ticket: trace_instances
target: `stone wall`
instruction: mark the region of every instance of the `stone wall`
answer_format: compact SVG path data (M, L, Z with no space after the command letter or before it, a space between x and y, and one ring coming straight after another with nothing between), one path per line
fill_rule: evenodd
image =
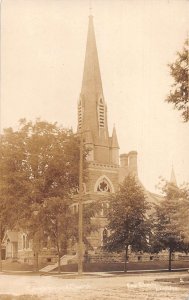
M105 251L96 250L96 252L90 253L89 254L84 256L84 261L90 263L121 263L125 261L125 254L124 252L118 253L114 252L114 253L105 252ZM146 253L138 252L139 253L133 252L129 252L128 255L128 261L133 262L138 262L159 261L167 261L169 256L168 251L165 250L157 254ZM172 255L172 260L189 260L189 256L177 252Z
M57 263L57 254L55 250L53 249L43 249L39 252L38 256L38 260L39 264L54 264L56 261ZM22 263L27 263L31 265L34 265L35 261L35 256L34 251L30 250L19 250L18 253L18 261Z

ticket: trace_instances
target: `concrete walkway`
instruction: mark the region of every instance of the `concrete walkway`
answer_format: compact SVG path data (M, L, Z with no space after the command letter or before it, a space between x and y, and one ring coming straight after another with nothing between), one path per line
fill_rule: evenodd
M161 274L165 273L165 276L169 275L176 275L181 272L188 275L188 271L189 271L187 268L182 268L180 269L173 269L170 273L167 269L151 270L138 270L123 272L119 271L105 272L83 272L83 274L79 276L77 272L62 272L58 273L57 271L47 272L22 271L18 271L14 270L13 271L9 270L0 272L0 274L11 275L24 275L29 276L27 275L40 276L53 276L65 278L69 279L69 278L73 279L84 278L98 278L103 277L101 278L108 277L119 277L126 276L124 277L135 276L144 276L142 275L152 276L152 274Z

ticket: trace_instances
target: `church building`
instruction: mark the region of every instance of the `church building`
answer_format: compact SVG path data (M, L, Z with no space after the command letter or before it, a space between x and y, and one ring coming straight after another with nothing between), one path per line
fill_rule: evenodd
M84 186L83 204L95 201L100 201L102 205L102 209L100 215L96 218L100 227L98 231L93 233L88 238L91 246L90 250L93 255L104 245L104 240L107 236L107 220L106 216L108 209L108 199L111 193L115 193L119 185L127 175L134 175L139 182L137 166L137 151L132 151L119 155L119 144L115 126L114 127L111 135L109 134L107 112L107 104L104 97L98 56L93 21L93 16L89 15L89 19L87 41L81 92L79 97L78 106L78 133L82 134L84 141L85 147L90 150L87 158L88 162L87 167L87 179ZM7 258L12 258L17 259L22 262L33 263L33 254L34 256L32 241L27 241L27 234L21 232L12 234L9 230L4 239L4 243L7 253ZM41 263L55 262L57 258L55 249L50 251L46 245L40 252ZM158 201L162 198L155 194L149 192L144 188L148 201L153 203ZM73 199L72 207L74 212L78 210L78 199L77 196ZM77 252L77 247L74 251Z
M108 196L116 191L119 185L127 175L135 175L139 183L137 167L137 151L132 151L119 155L119 145L115 125L111 135L109 134L107 112L107 104L104 97L101 76L96 43L93 20L93 16L89 15L89 19L86 50L82 83L81 91L78 103L78 133L82 134L86 148L90 149L88 159L87 173L88 177L85 183L85 192L83 196L83 202L100 201L102 204L102 209L101 216L98 217L98 222L101 228L98 233L92 234L90 241L93 250L98 249L103 245L103 240L107 234L107 222L106 215L108 208ZM154 202L158 201L159 196L145 191L149 201ZM78 202L75 205L75 211L77 208Z

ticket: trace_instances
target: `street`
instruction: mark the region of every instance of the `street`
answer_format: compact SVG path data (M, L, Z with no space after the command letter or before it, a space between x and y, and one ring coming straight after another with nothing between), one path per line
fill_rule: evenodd
M113 300L121 299L150 300L159 299L163 300L167 299L184 300L189 300L189 285L188 281L189 277L186 272L180 272L177 273L132 274L121 276L115 274L113 275L94 273L96 274L87 274L80 278L75 278L63 275L39 276L41 275L23 275L13 274L15 275L0 274L0 300L19 299L26 300L51 299L55 300L68 299L115 299ZM155 280L165 280L163 283ZM167 280L172 281L172 283L166 282ZM187 284L183 284L184 281Z

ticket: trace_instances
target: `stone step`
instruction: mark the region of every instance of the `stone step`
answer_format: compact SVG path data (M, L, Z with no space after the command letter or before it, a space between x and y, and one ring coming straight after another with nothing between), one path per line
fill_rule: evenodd
M67 265L68 261L77 257L77 255L63 255L65 256L61 257L60 262L61 267L63 265ZM40 272L49 272L57 268L58 267L58 263L53 264L49 265L48 265L40 270Z

